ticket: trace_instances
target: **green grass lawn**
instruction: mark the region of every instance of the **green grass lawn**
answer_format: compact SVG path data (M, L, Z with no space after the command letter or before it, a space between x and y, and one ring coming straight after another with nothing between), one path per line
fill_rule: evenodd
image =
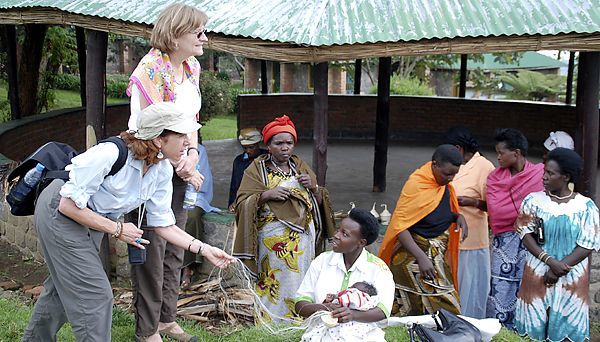
M52 110L66 108L79 107L81 106L80 95L79 93L74 91L60 90L55 90L55 104L49 109ZM113 104L126 103L130 101L128 99L108 97L107 104Z
M197 336L200 341L231 342L286 342L299 341L303 331L295 331L279 335L275 335L264 328L258 327L245 327L234 330L230 333L213 334L205 329L200 325L191 321L179 320L179 322L185 330ZM25 304L18 298L0 298L0 341L19 341L31 315L32 307ZM132 341L134 337L134 329L135 323L132 315L117 308L113 311L112 330L112 341L118 342L123 341ZM385 328L386 340L391 341L408 342L409 338L406 329L399 327ZM521 337L503 328L500 333L494 337L493 341L521 341ZM59 332L58 341L75 341L70 325L66 324Z
M212 118L205 124L204 124L200 131L203 141L209 140L232 139L236 139L237 127L237 120L235 116L231 115L220 115Z

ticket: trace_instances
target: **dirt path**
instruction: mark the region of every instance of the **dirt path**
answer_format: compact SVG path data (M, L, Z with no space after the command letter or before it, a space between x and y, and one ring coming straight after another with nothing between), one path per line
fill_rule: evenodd
M35 286L42 285L48 274L48 270L44 264L36 261L32 258L25 257L18 249L4 241L0 239L0 282L3 282L12 280L24 286Z

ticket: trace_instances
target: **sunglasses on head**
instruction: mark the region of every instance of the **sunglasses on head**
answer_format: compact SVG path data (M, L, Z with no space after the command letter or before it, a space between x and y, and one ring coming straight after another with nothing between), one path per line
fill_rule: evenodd
M200 39L203 34L206 34L207 30L205 29L202 30L197 33L197 38Z

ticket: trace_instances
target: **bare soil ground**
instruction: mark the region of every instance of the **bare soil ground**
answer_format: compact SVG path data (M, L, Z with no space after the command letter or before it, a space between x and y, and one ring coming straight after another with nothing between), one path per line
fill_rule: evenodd
M49 272L43 263L36 261L32 258L25 257L18 249L4 241L0 239L0 282L8 281L12 280L24 286L35 286L42 285Z

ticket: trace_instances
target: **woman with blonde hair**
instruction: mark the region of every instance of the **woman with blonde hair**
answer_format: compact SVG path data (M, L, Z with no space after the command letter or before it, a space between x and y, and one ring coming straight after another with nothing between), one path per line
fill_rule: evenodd
M177 228L170 206L172 191L171 179L173 170L167 159L178 161L189 143L187 134L198 128L198 124L187 118L170 103L159 103L146 108L138 122L138 130L134 132L122 132L121 136L128 148L127 158L123 167L113 175L108 175L120 154L118 146L110 142L101 143L72 159L68 182L57 179L42 191L37 201L35 211L35 228L50 274L44 284L44 290L35 305L28 325L23 336L22 341L56 341L56 335L64 323L70 322L77 341L110 341L113 298L112 289L99 257L99 249L104 233L140 249L150 248L148 239L141 238L143 231L132 222L122 222L123 215L139 207L145 215L148 225L156 227L156 233L159 237L180 248L201 254L217 267L224 267L233 261L232 257L221 250L201 242ZM146 264L153 266L149 259Z
M144 108L154 103L165 102L173 103L192 122L198 123L201 104L199 85L200 65L194 56L203 55L203 44L207 42L205 26L208 19L205 13L194 7L178 3L167 6L159 15L152 31L151 42L152 48L142 59L132 74L127 92L131 97L131 114L128 128L136 130L135 125ZM136 336L139 340L160 341L159 333L181 341L192 341L196 338L184 332L175 321L181 269L183 262L184 250L159 238L154 229L143 224L144 238L151 242L147 252L150 263L132 266L131 272L134 288L134 305L136 321ZM198 134L195 130L190 133L190 144L183 159L170 161L174 169L173 180L173 199L171 207L174 213L178 227L186 227L187 213L183 208L183 200L187 183L192 183L198 190L204 178L195 168L198 161Z

